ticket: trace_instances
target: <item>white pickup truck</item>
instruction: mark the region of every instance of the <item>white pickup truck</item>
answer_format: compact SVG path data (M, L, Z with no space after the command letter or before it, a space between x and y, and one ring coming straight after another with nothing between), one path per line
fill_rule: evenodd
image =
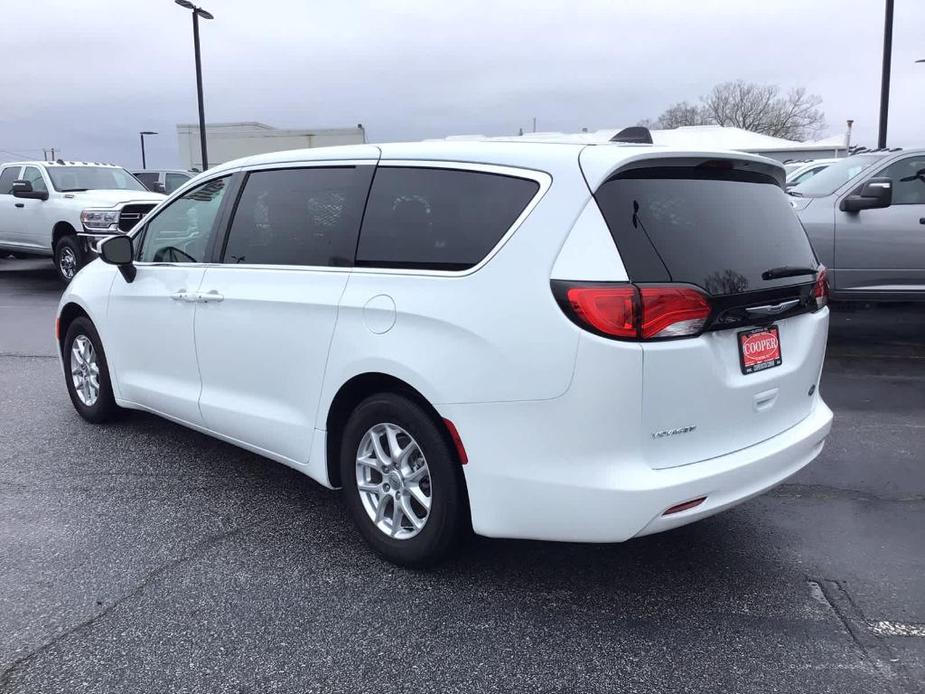
M52 257L60 278L67 283L84 264L94 257L94 244L99 238L130 230L166 196L148 190L134 177L124 169L114 165L58 160L54 162L38 161L0 164L0 254Z

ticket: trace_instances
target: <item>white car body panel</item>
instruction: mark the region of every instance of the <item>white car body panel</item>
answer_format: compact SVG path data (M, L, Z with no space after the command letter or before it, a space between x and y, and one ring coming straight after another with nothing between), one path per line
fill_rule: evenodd
M768 159L739 153L691 152L648 146L593 146L491 142L446 142L337 147L256 156L216 167L173 194L167 203L206 180L240 170L380 159L379 166L432 166L515 173L538 181L541 190L497 246L475 267L459 272L396 269L198 264L138 264L135 282L127 283L115 267L94 261L69 284L59 306L78 305L93 319L107 352L117 403L151 411L294 467L330 487L327 420L340 388L357 376L380 373L404 382L457 427L470 461L463 467L475 531L490 536L579 541L617 541L674 527L717 512L776 485L818 456L832 418L816 386L824 354L827 308L780 322L784 365L744 377L738 370L734 330L649 345L605 339L582 329L565 317L550 288L550 279L625 283L628 274L591 192L615 171L656 159L736 158L770 171L783 183L783 168ZM662 517L668 507L703 495L708 501L693 509ZM653 440L654 430L697 424L690 434ZM212 297L211 301L183 302L169 297L183 291ZM771 403L755 400L775 390Z
M194 322L197 304L174 299L172 295L198 291L206 270L201 264L141 266L134 282L128 283L118 276L112 284L102 335L109 362L118 384L118 397L125 402L138 404L185 422L203 424L198 402L201 389L201 381L194 337ZM138 329L137 316L144 316L144 329ZM158 341L149 339L152 333L158 335Z
M214 265L206 268L202 286L222 297L220 302L212 301L196 305L195 340L201 378L199 405L206 427L304 464L308 460L327 356L338 313L338 304L348 280L348 272L314 271L298 268L287 270L269 266ZM267 355L267 347L272 345L272 355Z

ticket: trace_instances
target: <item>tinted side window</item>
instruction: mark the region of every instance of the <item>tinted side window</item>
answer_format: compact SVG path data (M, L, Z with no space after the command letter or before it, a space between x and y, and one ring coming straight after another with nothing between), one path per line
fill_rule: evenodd
M23 180L29 181L32 185L33 191L40 192L47 192L47 186L40 170L37 167L31 166L25 168L22 176Z
M905 158L890 165L874 176L878 177L889 177L893 183L892 205L911 204L925 204L925 157L918 156Z
M237 264L301 265L312 266L348 266L352 264L357 235L374 167L366 166L318 167L253 172L249 174L237 205L223 256L223 262Z
M4 168L0 174L0 194L11 194L12 186L13 182L18 179L21 166L11 166L11 167Z
M165 190L168 194L172 193L188 181L192 177L181 174L171 173L166 174Z
M138 260L143 262L191 263L205 262L205 254L228 182L228 176L210 181L191 190L162 210L147 223L138 253Z
M159 175L157 172L142 172L133 174L148 190L155 191Z
M367 266L453 270L470 268L480 262L500 240L520 215L539 189L539 184L532 180L481 172L433 168L379 167L373 181L357 251L357 264Z

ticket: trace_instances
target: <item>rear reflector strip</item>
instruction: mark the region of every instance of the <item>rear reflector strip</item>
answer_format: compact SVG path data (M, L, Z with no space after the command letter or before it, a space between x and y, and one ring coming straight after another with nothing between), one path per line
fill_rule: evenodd
M456 449L460 460L460 463L464 465L468 463L468 457L459 433L454 424L451 420L444 418L443 420L445 424Z
M691 509L703 503L707 497L702 497L675 505L666 510L663 514L665 516Z

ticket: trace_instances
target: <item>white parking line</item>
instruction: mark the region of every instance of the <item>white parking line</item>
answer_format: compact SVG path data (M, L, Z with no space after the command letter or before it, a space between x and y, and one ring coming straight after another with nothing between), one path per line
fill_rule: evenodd
M878 636L897 637L925 637L925 624L912 624L881 620L882 621L869 622L868 625L871 631Z

